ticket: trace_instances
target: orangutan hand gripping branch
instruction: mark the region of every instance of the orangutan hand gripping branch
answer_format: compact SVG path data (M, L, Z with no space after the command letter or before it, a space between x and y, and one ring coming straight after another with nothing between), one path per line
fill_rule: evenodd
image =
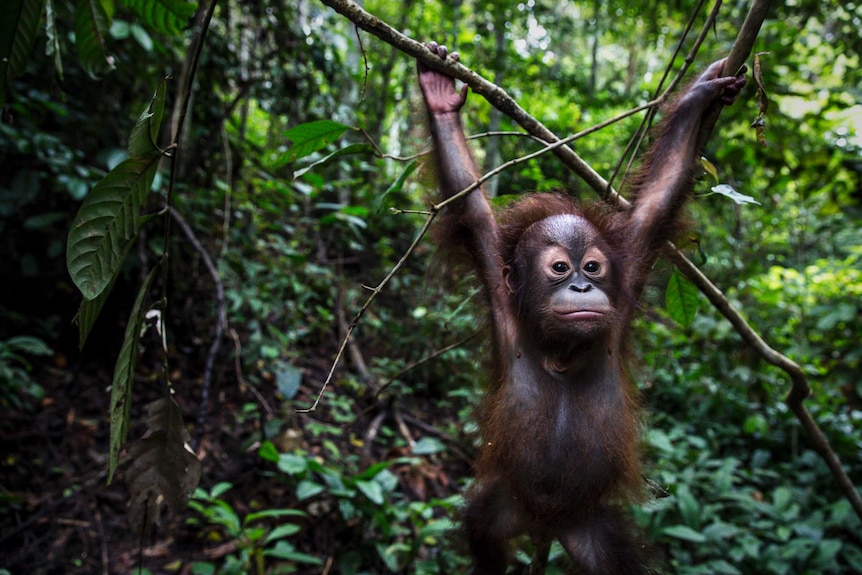
M716 100L731 104L745 83L744 77L720 77L723 61L715 62L668 107L636 182L633 211L626 213L575 205L569 197L547 194L530 194L495 216L481 188L445 208L438 234L445 252L465 248L483 283L493 329L490 384L479 413L482 443L464 520L475 574L503 574L507 569L509 540L524 533L541 542L557 537L573 560L585 573L614 575L648 573L637 541L620 509L639 497L644 482L639 461L640 434L637 393L628 376L628 331L647 275L674 224L696 175L696 139L703 115ZM441 192L446 199L478 180L479 174L465 140L459 113L466 100L467 90L456 91L453 78L419 63L418 74L428 113ZM445 60L447 48L431 42L427 47Z

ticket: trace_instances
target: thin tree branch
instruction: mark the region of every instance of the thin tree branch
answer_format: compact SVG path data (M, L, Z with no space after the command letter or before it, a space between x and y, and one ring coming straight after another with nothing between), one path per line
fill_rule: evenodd
M204 264L208 271L215 286L217 309L215 331L205 362L201 388L201 396L197 419L195 445L192 447L197 448L203 435L205 425L210 393L212 387L213 371L215 360L218 354L225 329L227 325L226 302L224 286L215 263L209 253L200 242L192 229L176 209L169 207L170 213L191 244L200 255Z

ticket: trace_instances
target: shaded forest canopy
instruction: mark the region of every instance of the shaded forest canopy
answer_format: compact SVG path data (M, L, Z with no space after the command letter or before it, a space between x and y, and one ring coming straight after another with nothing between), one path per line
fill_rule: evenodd
M9 19L0 26L3 89L0 128L0 275L0 437L3 446L0 572L21 573L174 573L455 573L467 569L455 526L476 443L473 409L483 386L481 316L470 277L440 276L432 242L422 236L433 186L413 58L325 5L337 0L213 4L12 0ZM705 150L705 174L697 183L688 232L677 245L771 348L796 363L813 394L804 402L852 484L862 485L862 393L859 304L862 287L862 71L862 6L772 2L746 63L761 79L769 107L758 97L754 80L734 107L724 110ZM862 571L862 528L846 486L841 486L784 400L792 383L680 272L674 257L656 265L636 333L637 380L649 417L645 441L649 479L668 495L634 511L672 573L854 573ZM698 2L405 2L377 0L362 7L411 41L441 40L459 51L466 67L558 137L569 136L653 101L695 51L693 68L729 53L750 6L745 3L700 6ZM512 161L485 185L503 204L514 193L565 189L585 200L596 197L594 181L523 134L531 129L474 94L463 114L478 163L485 172ZM570 144L585 167L617 187L629 167L629 143L647 113L643 111L602 127ZM566 559L553 547L548 573L563 572ZM313 413L297 412L313 405L329 374L332 379ZM529 562L530 542L522 543L518 558Z

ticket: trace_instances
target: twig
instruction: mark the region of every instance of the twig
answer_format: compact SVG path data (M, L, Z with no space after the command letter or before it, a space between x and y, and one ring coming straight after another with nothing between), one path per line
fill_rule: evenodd
M201 398L198 410L196 435L194 444L195 450L203 435L211 388L214 363L220 347L224 331L227 324L225 295L224 286L216 266L208 252L200 242L192 229L176 209L170 206L169 210L171 215L194 248L200 255L215 285L217 309L215 332L206 358L201 388Z
M373 375L368 368L361 350L352 337L348 344L348 350L352 364L363 380L367 385L373 389L375 388ZM336 315L339 332L339 337L343 337L347 334L348 327L345 310L344 297L344 288L340 282L337 289L336 304Z
M396 264L376 287L370 288L372 292L354 318L349 326L326 378L319 391L311 407L304 409L298 409L296 413L309 413L315 411L332 378L347 345L360 320L372 302L397 272L401 269L426 233L436 216L437 212L433 211L411 244Z
M245 380L242 372L241 351L241 344L239 336L235 329L231 327L229 330L229 334L234 344L234 366L237 380L240 384L240 388L245 387L251 391L251 392L266 412L269 419L275 418L275 410L252 382Z
M399 378L409 371L429 361L433 360L451 350L462 346L479 335L478 332L442 348L427 356L408 365L386 380L375 393L373 397L375 399L390 385Z

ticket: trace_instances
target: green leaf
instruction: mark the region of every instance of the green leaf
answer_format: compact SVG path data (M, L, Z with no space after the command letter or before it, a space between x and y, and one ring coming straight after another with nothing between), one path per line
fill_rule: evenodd
M234 486L229 482L220 482L215 485L211 488L209 496L212 498L216 498L220 496L230 490Z
M741 571L726 561L722 560L709 561L708 568L709 566L709 573L721 575L742 575L742 571Z
M678 487L675 497L680 513L682 519L686 525L695 528L699 528L701 524L702 514L702 510L700 505L691 492L688 486L683 484Z
M49 346L41 339L33 336L15 336L10 338L5 342L7 346L21 352L33 355L46 356L51 355L53 352Z
M331 120L321 120L299 125L286 131L284 136L293 142L293 146L275 162L277 168L311 154L325 147L340 137L350 127Z
M265 544L296 534L300 531L300 527L297 525L289 523L285 523L272 530L267 536L264 541Z
M416 455L428 455L445 451L445 445L438 439L431 437L423 437L413 445L412 453Z
M244 525L248 525L260 519L265 518L297 517L306 517L307 515L304 511L293 509L269 509L262 511L248 514L245 518L243 522Z
M767 433L769 426L766 417L761 414L753 414L747 417L743 425L743 430L745 433L750 435L756 433Z
M90 192L76 215L68 236L66 257L68 270L73 281L86 299L91 300L98 296L114 281L127 252L145 220L139 213L149 191L158 166L159 154L152 154L148 156L128 158L108 173Z
M302 371L298 368L286 362L280 362L275 370L275 376L278 392L286 399L293 399L298 392L302 381Z
M318 483L306 480L302 480L298 485L296 491L296 495L299 500L302 500L310 498L324 491L324 487Z
M685 525L676 525L667 527L662 530L663 534L667 536L695 543L702 543L706 541L706 537L702 534Z
M425 543L425 539L429 538L433 540L438 538L459 528L458 525L450 519L445 517L438 520L431 521L422 527L419 531L416 539L419 544Z
M264 555L268 557L274 557L286 561L319 565L323 564L322 560L312 555L296 551L294 546L287 542L282 540L277 542L272 548L264 551Z
M383 490L381 484L375 481L357 481L356 486L367 498L377 505L381 505L384 503Z
M686 279L679 270L674 270L669 280L665 296L665 306L671 318L684 327L690 326L697 312L699 300L697 288Z
M166 87L166 80L163 80L154 93L150 103L138 119L130 134L128 148L129 156L145 156L160 151L157 146L159 132L164 114Z
M290 453L283 454L280 454L277 463L279 470L292 476L306 472L308 469L308 464L306 458Z
M138 355L138 344L141 332L141 328L144 324L144 300L152 282L161 266L156 264L149 273L140 288L132 308L126 328L123 343L114 370L112 381L110 403L110 431L108 477L107 481L109 485L119 460L119 453L127 438L130 412L132 386Z
M346 146L303 168L294 172L293 179L296 180L308 172L315 168L324 166L328 164L338 157L349 155L364 154L376 155L374 147L369 144L358 143Z
M0 21L0 107L5 103L5 90L7 80L20 75L26 67L39 26L45 0L10 0L4 4Z
M83 68L91 76L95 78L114 69L113 58L109 57L107 51L106 39L110 26L110 20L100 0L77 0L75 15L75 31L77 52Z
M143 27L135 23L130 26L131 35L145 51L152 52L154 47L154 43L151 37Z
M154 28L157 32L169 35L176 35L188 26L189 20L194 14L196 10L196 3L191 3L185 0L124 0L123 4L135 13L147 27Z
M277 462L280 454L274 444L270 441L263 441L259 450L258 453L259 456L266 461L273 462Z

